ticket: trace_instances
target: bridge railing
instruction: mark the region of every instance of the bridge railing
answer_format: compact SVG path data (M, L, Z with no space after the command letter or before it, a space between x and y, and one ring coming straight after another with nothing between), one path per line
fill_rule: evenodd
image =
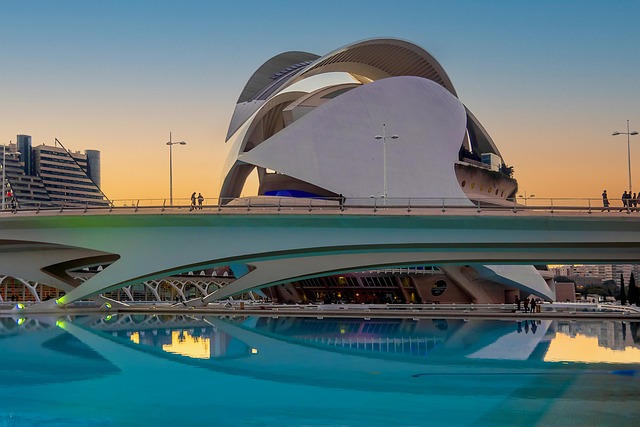
M465 198L392 198L374 197L348 198L306 198L263 196L230 199L216 198L208 198L195 204L189 199L174 199L172 204L166 199L123 199L108 201L66 203L55 205L48 203L23 203L0 210L1 214L32 213L97 213L101 212L116 213L146 212L151 213L187 213L191 214L206 213L305 213L398 214L415 214L456 212L481 213L509 212L548 213L564 212L585 213L640 213L640 205L631 204L623 207L622 202L613 203L608 207L603 207L601 199L579 198L530 198L504 199L487 197L471 199Z

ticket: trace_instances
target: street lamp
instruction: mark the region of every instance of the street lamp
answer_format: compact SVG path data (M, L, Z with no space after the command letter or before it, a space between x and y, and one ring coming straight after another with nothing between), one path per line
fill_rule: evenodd
M627 120L627 132L620 132L616 131L612 133L612 136L623 135L627 135L628 151L628 168L629 190L629 194L632 194L632 185L631 172L630 149L630 136L633 135L638 135L638 131L634 131L630 132L629 129L629 120Z
M170 206L173 206L173 197L172 178L172 146L177 144L180 145L186 145L186 141L179 141L173 142L172 139L172 134L170 131L170 141L165 144L168 145L170 149Z
M524 199L524 205L527 206L527 199L530 198L534 198L535 196L535 194L532 194L527 197L526 190L524 192L524 197L523 195L519 195L519 197Z
M382 135L377 135L373 138L377 140L382 140L383 150L383 195L385 205L386 201L388 195L387 190L386 163L386 139L399 139L398 135L394 135L388 136L386 134L386 126L383 122L383 131Z

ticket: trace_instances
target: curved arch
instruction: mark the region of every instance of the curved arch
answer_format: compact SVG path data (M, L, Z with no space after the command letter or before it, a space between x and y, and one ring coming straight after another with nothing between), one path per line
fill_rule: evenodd
M228 140L237 130L262 104L266 98L283 85L302 67L307 65L320 56L305 52L292 52L283 53L275 56L268 60L260 67L254 73L247 82L237 101L227 133L226 140Z
M440 84L457 97L453 84L443 68L434 57L422 48L405 40L389 38L375 38L354 43L338 49L318 59L293 78L289 80L288 85L312 75L334 70L337 63L341 71L346 71L376 79L383 75L371 76L371 67L385 73L387 77L398 76L413 76L426 78Z
M258 68L248 80L239 97L237 103L247 102L254 99L259 93L263 91L275 81L286 80L291 77L290 72L297 70L300 64L318 59L319 55L301 51L289 51L277 55L269 59Z
M471 144L475 152L478 151L478 154L487 153L493 153L503 158L493 140L489 134L472 112L465 106L465 108L467 115L467 127L471 140Z

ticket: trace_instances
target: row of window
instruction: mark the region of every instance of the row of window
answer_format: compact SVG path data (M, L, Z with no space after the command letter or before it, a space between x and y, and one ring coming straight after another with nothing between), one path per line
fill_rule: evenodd
M95 186L92 180L88 179L80 181L76 181L69 179L63 179L53 178L46 176L48 177L42 177L42 181L47 187L68 188L72 188L71 185L75 185L82 186L77 188L83 189L87 187L94 188ZM83 191L94 191L87 189ZM61 183L57 186L56 183Z
M490 186L487 186L487 194L493 194L497 196L500 192L500 197L504 197L504 190L500 190L499 188L495 188L495 194L494 192L494 188ZM480 184L479 187L479 192L484 192L485 188L484 184ZM476 186L476 182L472 182L469 187L473 190L474 190ZM464 188L467 184L466 180L461 181L461 187Z
M41 168L40 173L42 175L51 174L57 176L65 176L75 178L86 178L86 173L83 171L78 170L64 169L72 172L74 173L64 172L59 171L61 170L55 169L45 168Z

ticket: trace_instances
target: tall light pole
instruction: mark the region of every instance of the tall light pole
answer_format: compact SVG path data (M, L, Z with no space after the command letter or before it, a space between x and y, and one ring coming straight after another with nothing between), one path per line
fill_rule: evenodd
M387 187L386 164L386 139L399 139L398 135L394 135L388 136L386 134L386 126L383 122L383 131L382 135L377 135L373 138L377 140L382 140L383 150L383 194L384 202L386 205L386 200L388 196Z
M629 194L633 193L632 192L632 184L631 171L630 148L630 136L633 135L638 135L638 131L631 131L630 133L629 126L629 120L627 120L627 132L620 132L616 131L612 133L612 136L623 135L627 135L628 151L628 166Z
M519 195L519 197L524 199L524 205L527 206L527 199L530 198L534 198L535 196L535 194L530 194L527 198L527 194L525 189L524 192L524 197L521 195Z
M172 139L172 134L170 131L170 141L165 144L168 145L170 149L170 206L173 206L173 189L172 180L173 182L172 173L172 146L177 144L180 145L186 145L186 141L179 141L173 142Z

